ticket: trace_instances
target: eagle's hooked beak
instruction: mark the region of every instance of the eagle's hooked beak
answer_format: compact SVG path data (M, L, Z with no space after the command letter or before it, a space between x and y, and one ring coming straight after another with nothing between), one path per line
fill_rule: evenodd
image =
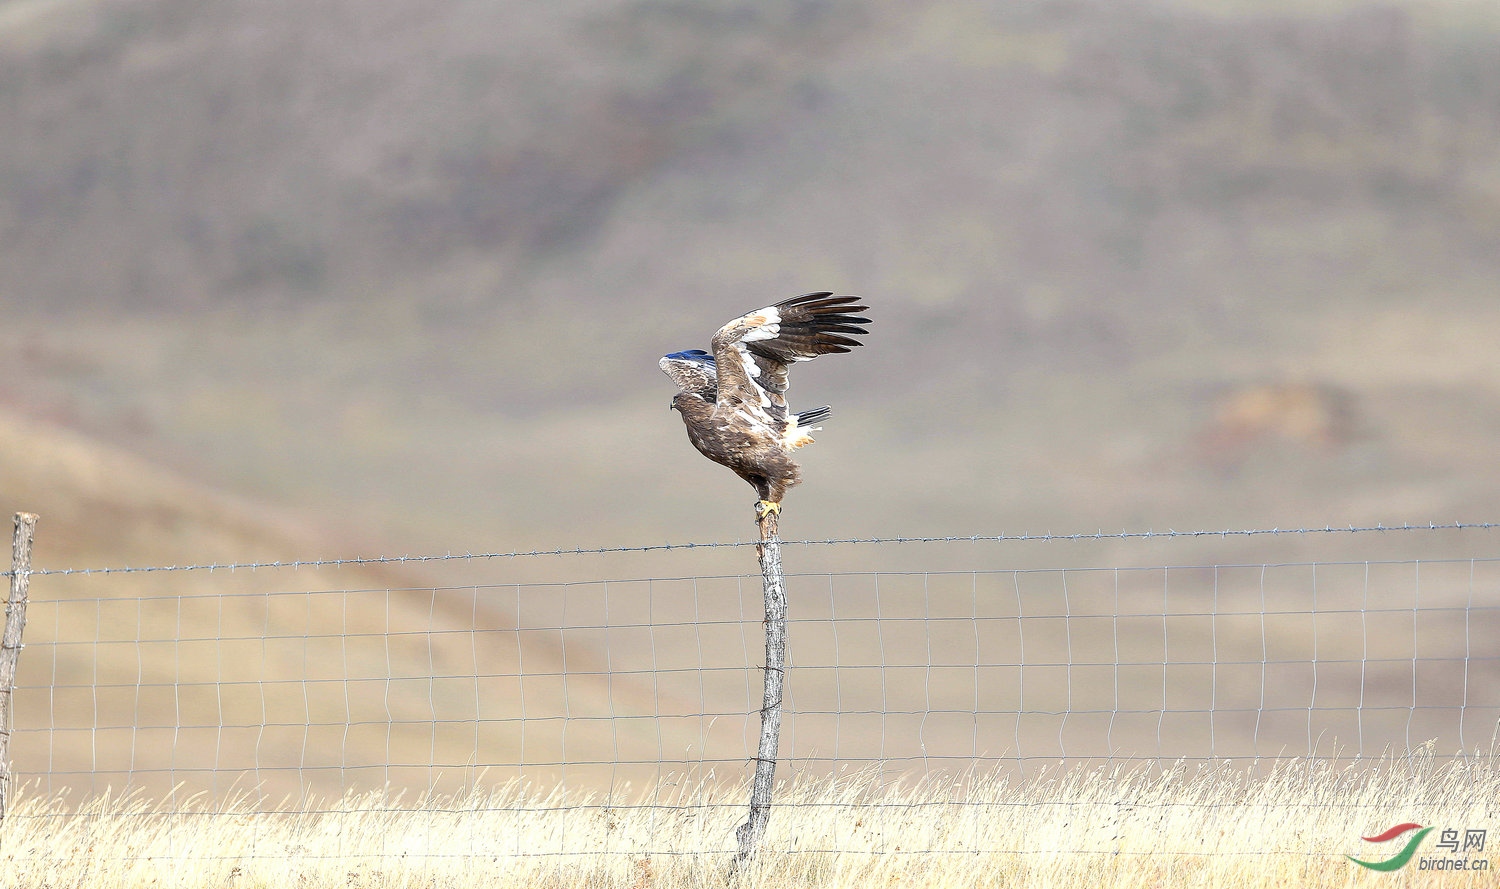
M669 410L673 410L677 409L675 399L669 402Z

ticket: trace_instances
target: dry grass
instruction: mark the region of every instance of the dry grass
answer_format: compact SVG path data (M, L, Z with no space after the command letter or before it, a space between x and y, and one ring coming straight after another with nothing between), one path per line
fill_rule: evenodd
M1359 838L1400 822L1494 831L1500 798L1500 760L1490 756L1438 764L1429 755L1337 770L1320 761L1300 761L1260 775L1230 763L1199 770L1066 770L1021 783L990 777L883 785L867 774L784 785L759 866L741 876L742 886L1258 886L1361 885L1371 878L1402 879L1403 875L1364 874L1344 857L1372 852ZM410 801L380 795L350 796L334 803L266 813L242 802L215 806L191 801L173 806L106 797L70 809L60 800L23 795L0 831L0 885L75 887L678 887L723 885L744 790L681 785L600 795L537 793L512 784L459 797ZM1488 885L1494 873L1463 874L1419 872L1422 886Z

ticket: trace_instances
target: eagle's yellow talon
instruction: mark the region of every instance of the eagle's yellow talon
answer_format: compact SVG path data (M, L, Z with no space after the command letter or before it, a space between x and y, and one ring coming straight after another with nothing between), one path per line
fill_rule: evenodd
M779 515L781 511L781 503L772 501L760 500L755 503L755 511L758 519L762 519L771 514L775 514Z

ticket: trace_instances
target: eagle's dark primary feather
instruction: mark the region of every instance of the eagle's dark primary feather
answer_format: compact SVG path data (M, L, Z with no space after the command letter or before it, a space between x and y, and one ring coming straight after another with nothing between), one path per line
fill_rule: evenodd
M848 351L862 344L856 337L868 333L863 326L872 322L859 314L868 310L857 297L820 292L805 294L747 314L725 325L712 337L712 354L699 350L670 353L659 364L681 389L672 404L681 413L691 442L705 456L728 467L754 486L766 509L777 509L786 489L800 482L800 469L790 452L811 442L812 425L832 414L827 406L792 415L787 409L788 368L791 363Z

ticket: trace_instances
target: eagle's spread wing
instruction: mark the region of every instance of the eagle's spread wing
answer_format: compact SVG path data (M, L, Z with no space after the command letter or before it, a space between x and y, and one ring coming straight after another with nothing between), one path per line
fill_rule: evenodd
M846 352L862 344L852 336L866 333L868 319L855 314L867 310L855 296L834 296L830 291L805 294L750 313L723 326L711 340L715 362L719 410L742 408L779 434L787 429L788 414L785 393L788 387L787 369L790 362L812 360L820 355Z

